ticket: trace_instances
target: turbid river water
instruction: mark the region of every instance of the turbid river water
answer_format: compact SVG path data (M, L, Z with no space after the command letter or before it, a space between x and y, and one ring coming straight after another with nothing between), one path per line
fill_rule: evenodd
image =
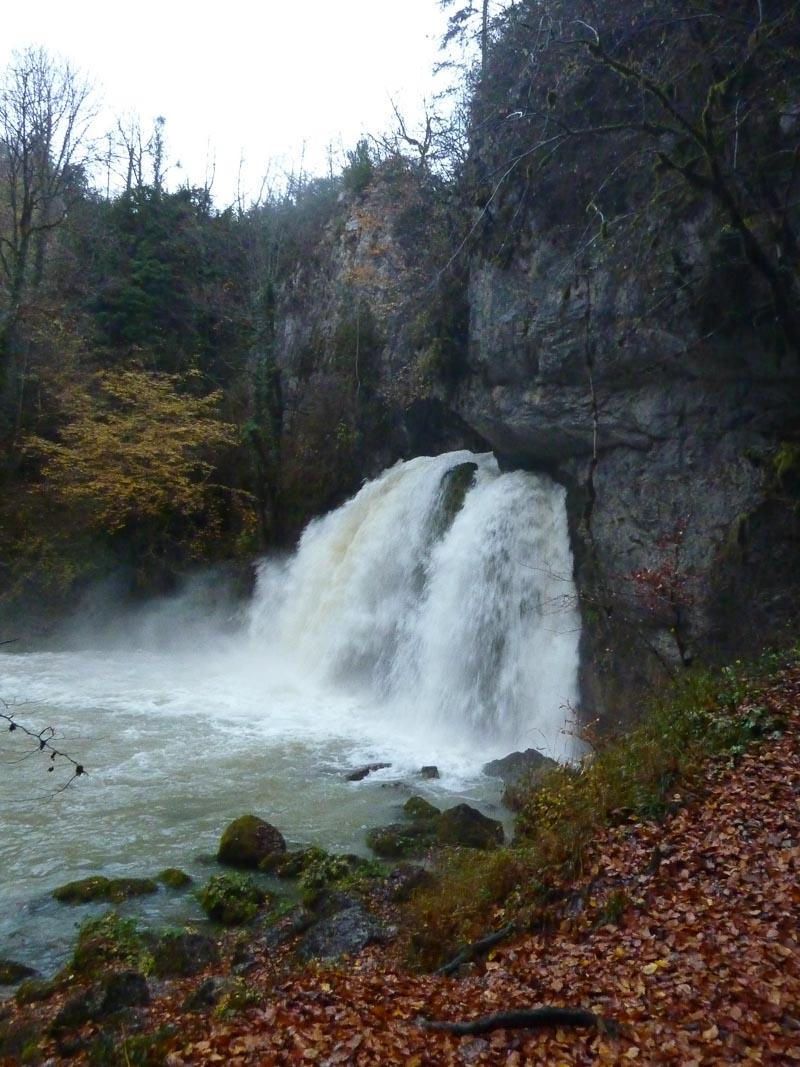
M394 820L409 792L420 792L442 807L465 799L498 817L500 784L480 772L485 760L529 745L564 759L572 753L566 723L576 690L578 625L562 491L544 478L524 473L500 474L492 457L456 453L399 464L368 485L342 508L310 526L294 556L262 562L252 601L233 607L220 596L212 576L187 587L183 594L135 612L84 611L47 651L10 651L0 656L0 695L26 725L55 727L59 746L85 763L88 774L57 793L69 766L47 773L48 760L15 731L1 744L0 953L51 971L65 959L76 925L99 907L68 908L49 896L57 884L94 873L148 875L176 865L202 880L215 870L208 860L227 821L250 810L276 824L291 844L317 843L332 850L364 852L365 829ZM162 892L123 907L157 925L200 916L191 895ZM392 765L358 783L345 781L347 770L378 760ZM424 764L437 764L441 778L422 782L417 773Z

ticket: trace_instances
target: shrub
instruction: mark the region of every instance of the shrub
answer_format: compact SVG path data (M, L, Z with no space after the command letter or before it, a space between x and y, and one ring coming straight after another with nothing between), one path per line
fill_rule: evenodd
M527 874L524 856L510 849L502 849L487 853L477 853L473 850L445 850L438 856L433 872L434 878L412 894L405 910L407 921L412 930L410 947L413 962L427 969L455 956L460 947L484 936L491 927L500 920L499 904L508 899Z
M241 925L250 921L269 895L258 887L250 877L241 874L227 873L213 876L204 887L198 891L197 896L201 906L209 917L225 925Z

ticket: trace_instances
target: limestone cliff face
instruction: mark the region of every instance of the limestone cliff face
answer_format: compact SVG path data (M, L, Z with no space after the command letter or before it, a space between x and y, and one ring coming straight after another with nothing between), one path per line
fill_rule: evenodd
M466 291L441 275L441 267L450 254L448 189L407 162L396 158L380 166L362 188L344 193L331 219L319 232L314 247L280 289L277 300L275 348L282 392L281 469L283 525L290 539L310 517L338 504L368 478L400 458L483 444L447 403L455 373L454 361L465 349L467 324Z
M576 281L567 297L562 280L564 262L543 244L536 254L505 269L477 258L470 279L469 372L454 402L458 413L488 441L506 465L546 470L569 488L571 529L586 631L584 672L585 708L616 715L620 699L696 656L707 660L774 641L795 616L800 532L792 505L779 481L775 460L797 429L798 378L745 339L707 342L685 305L629 333L632 307L640 306L653 279L630 272L623 240L602 265Z
M522 4L511 13L492 54L475 102L476 128L469 180L475 239L469 278L470 323L466 375L452 403L461 417L487 440L506 464L548 470L569 489L571 527L584 620L584 712L618 716L631 693L690 662L754 650L782 637L795 625L800 576L797 476L800 386L798 234L797 174L786 164L800 131L795 82L799 71L777 49L769 60L754 54L753 31L743 4L738 25L710 14L701 30L678 18L665 36L673 5L622 1L602 13L578 0L556 0L547 6ZM770 12L773 34L797 31L790 5L776 2ZM775 236L776 197L783 197L783 238ZM749 62L750 81L736 83L743 57ZM746 102L751 110L745 125L734 121ZM725 98L721 82L738 93Z

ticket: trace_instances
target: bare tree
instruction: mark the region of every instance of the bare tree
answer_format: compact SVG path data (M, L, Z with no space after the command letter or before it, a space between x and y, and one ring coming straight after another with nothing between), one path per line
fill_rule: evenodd
M7 388L14 378L14 346L16 330L26 293L42 282L47 235L62 224L80 191L82 176L93 155L88 126L93 118L90 84L63 61L54 58L41 48L30 48L14 55L0 87L0 282L2 302L0 306L0 387Z
M469 0L464 6L460 6L448 17L448 25L443 43L445 47L453 41L464 42L469 39L477 37L479 43L481 71L485 69L488 48L490 21L490 0L482 0L476 5L476 0ZM450 9L456 4L457 0L440 0L441 9ZM480 25L477 32L472 30L472 24L478 15L480 19Z

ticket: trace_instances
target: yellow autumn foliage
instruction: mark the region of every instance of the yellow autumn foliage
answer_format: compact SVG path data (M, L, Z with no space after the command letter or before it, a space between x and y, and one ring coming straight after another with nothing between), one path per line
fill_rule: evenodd
M32 435L26 439L25 451L40 458L45 491L59 503L83 511L90 526L111 532L148 522L167 514L189 519L203 511L209 500L212 467L210 456L236 443L236 427L219 419L220 391L200 397L186 391L187 380L181 376L160 374L139 369L116 369L97 373L67 387L60 405L66 420L55 441Z

